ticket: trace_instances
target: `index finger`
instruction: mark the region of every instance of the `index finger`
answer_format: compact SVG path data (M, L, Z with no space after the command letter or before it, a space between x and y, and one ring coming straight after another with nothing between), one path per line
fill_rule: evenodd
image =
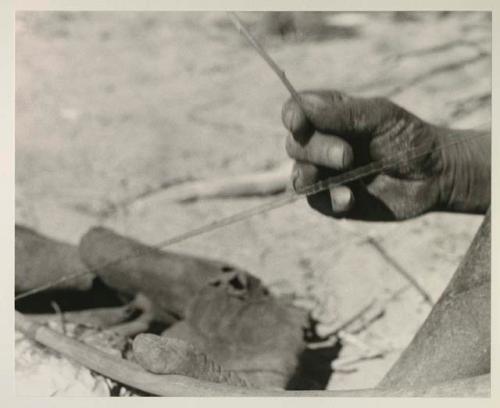
M291 133L293 137L299 144L304 145L306 144L314 133L315 129L313 125L304 111L304 108L293 98L287 101L283 106L282 113L282 121L284 125Z
M330 91L306 91L300 93L300 105L293 99L289 99L284 105L282 111L282 121L293 135L304 133L302 129L306 129L310 136L315 129L325 134L333 134L345 138L370 135L376 132L378 128L388 120L398 117L412 116L407 112L384 98L365 98L353 97L338 91L332 90Z

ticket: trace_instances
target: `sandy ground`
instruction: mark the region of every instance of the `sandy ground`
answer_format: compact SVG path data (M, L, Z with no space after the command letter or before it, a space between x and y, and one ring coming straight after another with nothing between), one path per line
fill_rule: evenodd
M17 17L16 56L16 220L46 234L75 243L89 227L99 223L151 244L210 220L262 202L263 198L210 200L187 204L166 203L154 196L135 207L106 218L95 216L95 210L163 183L248 172L280 164L286 159L283 143L285 133L280 121L280 109L287 96L282 85L229 23L223 13L20 13ZM482 217L452 214L432 214L402 223L379 224L331 220L312 212L303 201L289 206L177 245L173 249L229 260L259 276L273 291L312 298L312 305L322 322L341 321L376 297L385 303L385 315L357 336L367 344L391 349L384 357L355 364L353 373L334 372L329 383L329 389L368 387L376 384L403 350L431 309L428 304L365 240L369 233L381 237L386 250L415 276L436 301L463 256ZM491 22L481 13L417 14L411 19L384 13L347 15L300 16L298 32L272 37L258 12L244 15L297 88L335 88L361 95L386 95L431 122L465 128L488 126L491 62L489 56ZM342 349L340 358L357 353L349 344ZM437 47L429 52L417 51Z

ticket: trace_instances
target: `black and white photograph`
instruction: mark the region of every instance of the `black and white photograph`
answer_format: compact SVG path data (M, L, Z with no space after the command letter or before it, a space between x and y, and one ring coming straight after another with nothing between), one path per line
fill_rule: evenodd
M227 396L426 397L490 398L491 357L492 12L488 10L370 11L280 11L24 10L15 11L15 374L16 397L223 397Z

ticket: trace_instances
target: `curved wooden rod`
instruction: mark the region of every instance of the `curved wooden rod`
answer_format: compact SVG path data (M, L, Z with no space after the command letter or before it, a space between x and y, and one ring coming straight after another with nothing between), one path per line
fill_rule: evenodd
M106 353L40 324L17 311L15 311L15 328L31 339L40 343L58 353L104 376L131 387L158 396L292 396L354 397L411 397L415 396L424 397L488 397L490 392L490 375L485 375L439 384L427 388L410 390L374 389L335 391L281 391L245 388L203 381L189 377L177 375L158 375L147 372L142 367L135 363Z

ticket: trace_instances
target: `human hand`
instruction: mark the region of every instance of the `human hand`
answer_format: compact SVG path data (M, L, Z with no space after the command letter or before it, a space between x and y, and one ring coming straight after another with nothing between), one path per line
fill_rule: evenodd
M336 91L301 92L301 100L305 113L292 98L283 106L282 119L285 126L291 133L287 139L286 148L290 157L296 160L293 176L293 186L298 191L320 180L372 162L397 157L398 163L389 169L359 181L340 186L309 196L308 201L311 207L328 216L378 221L407 219L434 210L443 210L473 212L484 212L489 204L489 181L490 175L487 143L455 143L447 149L442 147L451 143L460 131L437 127L422 120L404 109L384 98L355 98ZM411 149L428 149L429 153L415 157ZM477 186L471 189L471 183Z

